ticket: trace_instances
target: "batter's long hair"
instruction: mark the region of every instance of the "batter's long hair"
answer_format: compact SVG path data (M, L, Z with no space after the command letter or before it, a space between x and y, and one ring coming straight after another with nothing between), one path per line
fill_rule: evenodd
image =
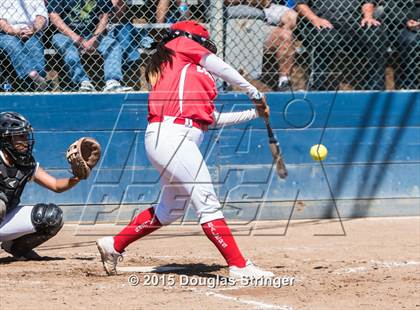
M160 78L162 73L162 68L163 64L168 63L171 68L173 63L172 57L174 56L175 52L171 49L164 45L173 38L167 37L158 42L152 45L152 49L157 49L154 53L147 64L145 70L146 79L148 83L154 86Z

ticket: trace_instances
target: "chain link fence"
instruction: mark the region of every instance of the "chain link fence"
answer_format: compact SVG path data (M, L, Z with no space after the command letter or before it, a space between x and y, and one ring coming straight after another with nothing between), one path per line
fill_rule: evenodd
M263 91L316 90L358 90L419 89L420 63L420 1L374 1L370 2L351 0L223 0L20 0L1 0L0 5L0 91L148 91L148 86L144 77L144 68L151 53L150 44L164 35L171 23L185 19L194 19L206 25L218 47L218 55L234 67ZM219 83L220 89L231 90L229 85Z

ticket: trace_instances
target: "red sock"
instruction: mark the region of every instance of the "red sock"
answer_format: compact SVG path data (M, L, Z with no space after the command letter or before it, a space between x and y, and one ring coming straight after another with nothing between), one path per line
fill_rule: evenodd
M152 207L146 210L145 210L138 215L133 219L129 225L128 225L122 230L114 237L114 247L117 252L122 253L127 246L138 239L147 235L156 230L162 226L157 218L154 213L154 209Z
M245 267L246 262L241 253L229 228L226 223L224 219L218 219L202 224L202 228L209 239L213 242L225 259L229 267L230 266Z

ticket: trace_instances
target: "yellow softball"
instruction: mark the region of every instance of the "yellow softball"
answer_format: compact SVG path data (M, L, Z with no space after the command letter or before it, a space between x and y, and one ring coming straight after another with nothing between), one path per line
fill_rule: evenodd
M324 145L320 144L316 144L311 147L310 152L311 157L316 161L320 161L325 159L327 157L328 151L328 150Z

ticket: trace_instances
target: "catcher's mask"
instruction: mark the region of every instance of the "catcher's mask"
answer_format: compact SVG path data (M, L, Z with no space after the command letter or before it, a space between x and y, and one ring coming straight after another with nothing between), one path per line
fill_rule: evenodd
M7 153L12 159L15 164L23 166L31 165L33 162L32 152L35 141L33 137L33 132L32 127L28 121L20 114L16 112L2 112L0 115L0 149Z
M215 54L217 53L217 48L214 42L210 40L210 36L208 31L206 28L195 21L190 20L188 21L182 21L176 23L171 26L167 36L163 41L167 42L180 36L184 36L195 41L207 49L211 52Z

